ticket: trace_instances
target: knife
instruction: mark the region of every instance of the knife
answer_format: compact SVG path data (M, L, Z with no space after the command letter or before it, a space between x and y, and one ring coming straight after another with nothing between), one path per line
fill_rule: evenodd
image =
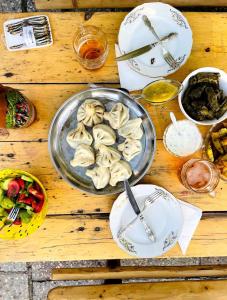
M147 52L157 46L157 45L161 43L159 41L151 44L146 45L142 47L127 53L123 55L116 58L116 61L122 61L130 59L141 55ZM164 41L169 40L177 36L177 33L174 32L167 35L162 38L161 37L161 42Z
M149 227L144 219L144 217L140 210L140 209L133 194L129 184L128 180L125 180L124 183L125 190L129 201L135 213L139 218L141 222L142 223L148 238L153 242L155 241L155 236L153 232L150 227Z

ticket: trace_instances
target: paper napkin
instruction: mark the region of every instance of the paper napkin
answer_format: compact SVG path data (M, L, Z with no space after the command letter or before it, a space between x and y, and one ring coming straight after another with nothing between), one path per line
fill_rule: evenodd
M183 215L184 220L183 227L181 234L178 240L178 242L183 254L185 255L193 235L200 221L202 214L202 210L190 204L185 202L178 199L179 203L180 203Z
M120 83L121 87L126 89L129 91L139 90L143 89L146 85L158 79L156 78L152 78L145 76L142 75L136 72L130 68L127 61L120 61L122 62L117 62L120 81ZM117 44L115 44L115 50L116 56L120 56L121 54L119 48Z

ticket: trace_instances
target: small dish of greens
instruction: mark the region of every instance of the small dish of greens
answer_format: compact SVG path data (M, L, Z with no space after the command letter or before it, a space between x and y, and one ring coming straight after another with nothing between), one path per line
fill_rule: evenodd
M213 125L225 120L227 116L227 74L223 71L219 69L211 67L205 67L196 70L189 74L185 79L182 84L183 88L179 95L179 105L182 112L187 118L197 124L204 125Z
M13 225L17 225L28 224L31 220L35 214L37 214L41 212L44 204L45 198L42 188L34 179L26 175L17 175L14 177L7 177L0 181L0 226L7 225L7 217L11 210L14 206L20 208L17 218L13 223Z

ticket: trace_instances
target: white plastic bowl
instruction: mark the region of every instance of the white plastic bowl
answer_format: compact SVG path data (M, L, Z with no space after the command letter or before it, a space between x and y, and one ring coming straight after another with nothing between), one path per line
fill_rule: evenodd
M190 117L184 109L183 105L182 104L182 98L185 91L188 86L188 82L190 78L191 77L196 74L200 72L216 72L220 73L219 84L220 82L220 88L224 91L224 95L227 95L227 75L224 71L217 68L211 67L202 67L204 68L200 68L190 73L184 80L182 84L182 89L178 96L178 100L180 108L182 112L185 116L188 119L197 124L204 125L213 125L225 120L227 117L227 112L221 117L218 119L209 120L201 121L194 120L194 119Z

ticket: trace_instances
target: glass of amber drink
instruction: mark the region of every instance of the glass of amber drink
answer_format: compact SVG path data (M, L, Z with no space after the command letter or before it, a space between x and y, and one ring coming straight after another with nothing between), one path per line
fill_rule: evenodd
M209 161L200 159L191 159L185 163L182 168L181 173L181 180L184 186L190 190L191 190L198 193L208 193L212 196L216 196L215 195L214 191L218 184L219 180L219 171L213 163Z
M106 37L104 33L100 28L93 26L89 25L85 26L80 25L75 35L73 43L74 48L77 59L82 66L87 69L96 69L100 68L104 64L107 57L109 51Z

